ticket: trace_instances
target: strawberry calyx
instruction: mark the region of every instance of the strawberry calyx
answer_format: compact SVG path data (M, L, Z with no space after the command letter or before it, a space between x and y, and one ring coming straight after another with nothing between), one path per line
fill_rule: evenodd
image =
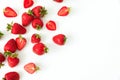
M48 47L45 46L44 50L46 54L47 52L48 54Z
M11 54L10 57L15 58L19 55L16 53L13 54Z
M36 35L35 33L36 38L40 38L40 35L36 33Z
M35 71L41 70L40 69L37 65L35 68Z
M65 43L67 39L68 38L64 37L64 45Z
M32 10L29 9L27 13L28 14L33 16L33 14Z
M3 66L5 65L2 63L0 63L0 68Z
M41 17L44 17L47 13L47 9L46 11L45 7L43 7L40 9L40 13Z
M37 25L36 29L39 30L43 27L39 26L41 25Z
M5 57L10 56L12 53L13 52L7 51L5 52L4 53Z
M12 28L13 22L9 23L11 24L7 24L7 31L11 30Z
M0 38L4 35L1 31L0 33Z

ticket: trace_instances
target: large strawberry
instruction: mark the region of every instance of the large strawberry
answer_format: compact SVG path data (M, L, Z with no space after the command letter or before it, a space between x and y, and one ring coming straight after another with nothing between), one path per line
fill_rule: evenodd
M32 0L24 0L24 4L23 2L24 6L24 8L28 8L32 6L34 3L34 1Z
M31 42L34 43L39 43L41 40L40 35L36 33L34 33L31 37Z
M25 46L27 41L26 38L25 38L20 35L20 36L16 38L16 41L18 50L22 50Z
M43 55L43 54L48 52L48 48L44 45L46 44L40 43L38 43L34 45L33 48L33 52L38 55Z
M5 61L5 57L0 51L0 69L2 65L3 66L4 65L3 62Z
M32 11L34 15L34 16L38 18L43 17L47 14L47 9L46 11L45 7L41 6L37 6L33 8Z
M3 79L4 80L20 80L20 76L18 72L13 71L11 72L6 73Z
M18 14L14 11L16 10L14 10L10 7L6 7L3 12L5 17L16 17L17 15Z
M63 34L58 34L54 36L53 39L54 43L58 44L59 45L64 45L66 41L66 36Z
M70 8L66 6L62 6L64 7L61 7L57 14L59 15L57 16L67 16L69 14L70 10Z
M63 2L63 0L52 0L59 3Z
M35 29L40 30L43 26L43 21L40 19L37 18L33 20L32 23L32 27Z
M56 23L52 20L51 20L46 23L46 27L47 29L52 31L56 30Z
M13 39L9 39L11 40L8 40L4 47L4 51L6 52L10 52L14 53L17 49L17 45L15 40Z
M22 24L23 26L27 26L31 23L34 18L33 14L31 10L28 10L28 12L24 12L22 15Z
M11 33L16 34L25 34L26 33L26 29L21 25L18 23L12 23L7 25L7 29L8 31L11 30Z
M32 74L38 70L39 70L39 67L36 66L36 64L31 62L31 63L26 64L24 67L25 71L26 71L31 74Z

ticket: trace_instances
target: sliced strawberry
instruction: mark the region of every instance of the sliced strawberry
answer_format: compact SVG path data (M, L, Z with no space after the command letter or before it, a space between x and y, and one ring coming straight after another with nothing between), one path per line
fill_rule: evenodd
M24 6L24 8L28 8L32 6L34 3L34 1L32 0L24 0L24 4L23 2Z
M39 71L39 67L36 66L36 64L31 62L31 63L26 64L24 67L25 71L26 71L31 74L35 73L38 69Z
M56 23L53 21L51 20L46 23L46 27L47 29L52 31L56 30Z
M70 8L66 6L63 6L58 12L58 14L57 12L58 16L67 16L69 14Z
M39 34L36 33L32 35L31 38L31 42L34 43L39 43L41 40L41 38Z
M22 50L25 46L27 41L25 38L20 35L20 36L16 38L16 41L18 50Z
M43 21L40 19L34 19L32 22L32 27L35 29L40 30L43 26Z
M16 17L17 15L16 11L14 10L10 7L6 7L3 12L5 17Z
M52 0L59 3L63 2L63 0Z

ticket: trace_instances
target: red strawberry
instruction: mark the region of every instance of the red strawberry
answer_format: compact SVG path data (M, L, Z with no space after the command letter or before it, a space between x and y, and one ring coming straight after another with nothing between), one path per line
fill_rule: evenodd
M0 69L3 65L4 67L4 64L1 64L5 61L5 57L1 52L0 55Z
M41 40L40 35L35 33L35 34L32 35L31 40L32 43L39 43Z
M18 14L14 11L16 10L14 10L10 7L6 7L3 12L5 17L16 17L17 15Z
M27 41L24 37L20 36L16 38L16 41L18 50L22 50L25 46Z
M34 15L34 16L38 18L43 17L47 14L47 10L45 9L46 8L41 6L37 6L33 8L32 11Z
M54 0L52 0L59 3L64 1L62 0Z
M59 35L55 35L53 38L54 43L55 43L59 45L64 45L66 41L66 36L63 34L57 34Z
M13 39L11 39L5 44L4 49L5 52L10 52L14 53L17 49L17 45L15 40Z
M40 43L38 43L34 45L33 48L33 52L38 55L43 55L43 54L48 52L48 48L44 45L46 44Z
M7 29L8 31L11 30L11 33L16 34L25 34L26 33L26 29L21 25L18 23L13 23L15 24L12 23L10 24L8 24Z
M47 29L52 31L56 30L56 23L53 21L51 20L47 22L46 25Z
M33 14L31 10L29 10L28 13L26 12L25 11L22 15L22 25L25 26L29 25L32 21L34 18Z
M24 8L28 8L32 6L34 4L33 0L24 0L24 4L23 2L24 6Z
M14 72L10 72L6 73L3 79L4 80L20 80L20 74L19 76L18 72L12 71Z
M32 27L35 29L40 30L43 26L43 21L40 19L34 19L32 22Z
M0 38L4 35L0 30Z
M58 16L67 16L69 14L70 8L66 6L63 6L58 12L58 14L57 12Z
M18 56L17 58L18 54L15 54L15 53L7 57L8 64L11 68L16 66L17 64L18 66L19 60Z
M32 74L38 70L39 70L39 67L36 66L36 64L31 62L31 63L26 64L24 67L24 68L28 73Z

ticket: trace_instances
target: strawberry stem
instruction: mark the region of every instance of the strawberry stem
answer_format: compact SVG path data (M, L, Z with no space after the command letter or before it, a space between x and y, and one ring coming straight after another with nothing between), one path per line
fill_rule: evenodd
M36 65L35 71L36 71L41 69L37 66Z
M7 24L7 31L11 30L12 28L13 22L12 20L11 24Z
M0 38L4 35L1 31L0 33Z
M45 46L44 50L46 54L48 52L48 48Z

